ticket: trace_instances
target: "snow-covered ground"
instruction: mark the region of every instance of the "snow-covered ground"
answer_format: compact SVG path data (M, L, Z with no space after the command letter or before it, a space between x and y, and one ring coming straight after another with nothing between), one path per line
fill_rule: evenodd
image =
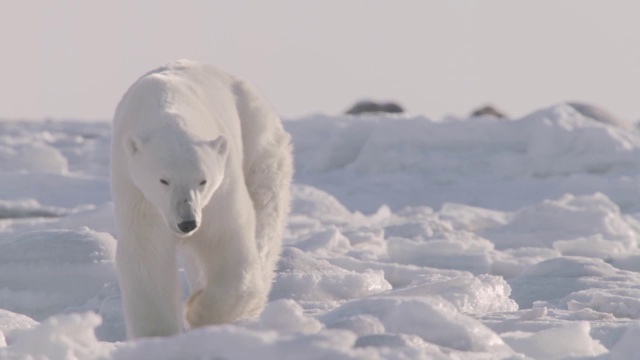
M318 115L284 122L294 141L297 170L285 247L269 303L260 319L194 330L174 337L125 341L124 326L113 260L116 237L108 184L110 124L62 121L0 122L0 358L71 359L192 359L199 358L250 359L560 359L569 358L640 359L640 132L595 122L566 105L556 105L517 119L480 118L431 120L423 117L371 115L358 117Z

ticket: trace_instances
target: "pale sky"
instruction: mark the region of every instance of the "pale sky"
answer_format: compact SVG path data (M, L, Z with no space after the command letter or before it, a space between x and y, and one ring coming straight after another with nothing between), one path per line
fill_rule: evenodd
M186 58L212 63L257 85L284 118L319 112L340 113L359 99L397 100L410 112L437 118L449 113L463 116L482 104L491 103L513 116L521 116L535 109L566 100L590 101L628 119L640 119L640 2L633 0L466 0L366 1L332 0L199 1L123 0L99 1L25 0L0 3L0 118L111 118L115 107L127 87L145 72L175 59Z

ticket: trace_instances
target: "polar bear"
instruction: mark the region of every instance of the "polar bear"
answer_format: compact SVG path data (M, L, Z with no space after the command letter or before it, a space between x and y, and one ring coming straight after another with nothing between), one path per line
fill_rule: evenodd
M254 87L212 66L181 60L149 72L136 81L123 96L115 111L111 149L111 188L115 209L118 237L116 262L129 338L175 334L181 331L183 322L177 258L181 255L191 294L185 306L184 317L188 328L228 322L258 315L265 305L281 250L281 239L289 209L291 180L293 171L291 142L277 115Z

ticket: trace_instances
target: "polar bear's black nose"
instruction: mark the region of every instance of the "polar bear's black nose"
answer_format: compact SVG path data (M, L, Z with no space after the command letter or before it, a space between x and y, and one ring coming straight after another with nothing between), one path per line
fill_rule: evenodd
M188 233L193 230L197 227L196 221L192 220L188 221L184 221L178 224L178 228L184 233Z

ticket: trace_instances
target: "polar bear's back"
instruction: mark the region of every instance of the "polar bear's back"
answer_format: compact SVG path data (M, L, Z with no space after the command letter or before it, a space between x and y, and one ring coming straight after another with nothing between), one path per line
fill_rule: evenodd
M267 268L265 272L266 281L270 283L273 277L275 266L280 255L282 239L290 204L290 185L293 174L293 168L292 149L290 135L285 132L279 117L267 101L255 87L241 80L236 80L234 87L237 109L242 129L242 137L244 149L244 166L245 181L256 212L256 239L259 252Z

